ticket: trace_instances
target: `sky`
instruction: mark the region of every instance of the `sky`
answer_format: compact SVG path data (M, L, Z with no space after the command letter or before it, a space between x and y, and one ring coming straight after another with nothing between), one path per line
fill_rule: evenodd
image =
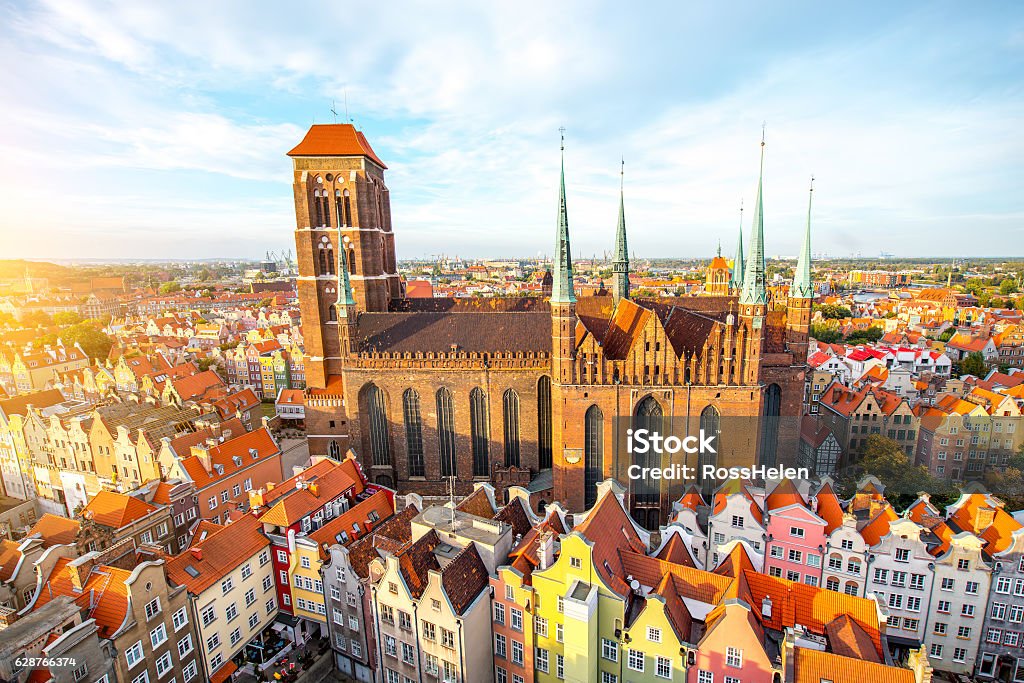
M603 3L599 2L393 2L383 3L120 2L0 1L0 258L177 258L254 257L295 247L289 150L313 124L352 119L387 165L398 258L538 256L553 252L556 223L560 126L565 128L568 207L574 256L600 256L613 248L622 158L630 250L639 257L709 257L720 242L727 257L734 253L743 202L745 239L749 239L763 123L765 127L764 220L767 255L796 255L806 222L809 178L814 174L813 253L835 257L889 253L910 257L1024 255L1024 3L860 2Z

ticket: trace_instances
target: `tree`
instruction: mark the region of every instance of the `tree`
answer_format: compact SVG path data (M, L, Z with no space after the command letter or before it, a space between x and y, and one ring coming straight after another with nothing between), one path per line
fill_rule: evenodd
M1002 295L1008 295L1017 292L1018 288L1016 282L1011 278L1006 278L1001 281L999 286L999 290Z
M956 329L954 327L950 327L942 332L937 339L942 342L948 342L954 335L956 333Z
M841 336L837 328L833 326L821 324L812 324L809 332L811 337L822 343L836 343L841 340Z
M53 314L53 324L63 327L76 324L82 322L82 318L77 312L71 311L64 311Z
M43 311L31 311L21 317L21 323L27 327L34 327L47 326L53 323L50 315Z
M982 377L985 375L986 367L983 356L980 352L971 352L967 357L960 362L960 374L963 375L967 374Z
M85 321L71 326L61 331L59 337L66 348L77 344L91 359L103 359L107 357L113 344L113 340L96 327Z
M904 507L915 500L919 492L929 492L933 498L955 500L956 491L950 482L932 477L924 467L915 465L908 457L899 443L892 439L872 433L867 439L860 451L861 459L849 474L859 479L866 475L873 475L886 486L886 496L892 504L898 508ZM847 481L845 488L849 490L851 482Z
M847 307L831 304L822 304L820 305L815 305L814 310L820 313L823 319L837 319L852 318L852 311Z
M848 335L844 341L849 344L853 345L871 343L878 341L882 337L884 333L881 327L874 326L864 330L857 330Z
M170 281L162 284L159 289L159 293L164 294L168 294L180 291L182 286L176 281Z

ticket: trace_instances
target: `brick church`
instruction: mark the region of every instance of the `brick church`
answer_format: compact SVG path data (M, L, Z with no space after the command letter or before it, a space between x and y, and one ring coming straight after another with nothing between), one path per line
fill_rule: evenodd
M717 454L678 455L679 464L792 464L795 458L813 288L810 275L809 223L793 285L785 301L772 300L766 286L760 178L747 260L740 244L727 290L717 295L644 299L631 296L624 202L620 199L611 292L577 297L574 286L563 163L555 236L550 295L543 298L406 298L397 266L385 166L362 133L349 124L314 125L289 155L293 160L299 295L307 355L306 419L311 453L338 457L351 447L374 482L429 496L444 496L453 477L459 496L470 492L474 481L492 481L499 487L532 484L577 512L594 503L597 483L610 475L628 485L630 509L637 521L651 529L664 521L687 482L627 480L629 464L664 466L652 457L626 454L623 433L629 424L695 433L698 426L719 436Z

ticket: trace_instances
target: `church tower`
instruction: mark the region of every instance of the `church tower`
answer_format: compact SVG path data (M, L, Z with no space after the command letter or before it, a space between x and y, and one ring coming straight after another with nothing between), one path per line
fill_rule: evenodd
M573 281L573 275L566 200L564 162L564 132L561 147L561 170L559 203L556 234L555 255L552 274L552 291L550 302L552 321L553 353L554 361L553 368L555 382L563 385L575 383L574 358L575 354L576 300Z
M759 177L752 224L749 256L746 262L743 283L739 298L739 317L746 341L743 356L743 369L742 378L747 384L754 385L759 384L759 372L767 306L766 270L764 251L763 212L763 167L765 142L762 136Z
M338 291L340 268L346 270L350 280L353 311L387 311L392 300L403 296L397 270L388 191L384 181L386 166L374 152L363 134L350 124L325 124L312 126L299 144L288 153L293 163L293 185L296 221L296 250L299 274L297 284L305 335L307 383L313 387L325 387L328 376L339 374L341 357L338 302L343 293Z
M738 296L742 290L743 286L745 262L744 261L743 236L743 208L741 202L740 213L740 225L736 253L731 274L730 285L730 292Z
M616 303L622 299L628 299L630 286L629 279L629 261L624 209L624 160L620 174L620 202L614 256L612 265L613 275L613 295Z
M790 350L793 354L795 362L802 363L806 360L810 324L812 313L812 306L815 294L811 271L811 213L813 193L813 176L809 190L808 213L803 242L794 274L794 281L788 296L787 309L787 324Z

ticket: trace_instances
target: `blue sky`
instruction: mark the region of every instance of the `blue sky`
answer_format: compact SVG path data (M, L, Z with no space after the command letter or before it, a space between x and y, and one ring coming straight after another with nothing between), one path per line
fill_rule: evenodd
M574 252L587 256L613 248L620 155L626 159L626 207L631 249L639 256L710 256L720 238L727 255L734 251L740 201L753 205L762 121L766 121L765 224L768 255L796 254L806 210L808 177L815 174L814 253L925 256L1024 254L1024 5L1018 2L930 3L646 3L642 12L627 3L251 3L235 2L0 2L0 257L253 257L292 246L291 175L286 153L312 122L331 122L331 100L342 110L346 92L350 115L387 163L399 257L536 255L553 251L560 125L566 127L568 200Z

